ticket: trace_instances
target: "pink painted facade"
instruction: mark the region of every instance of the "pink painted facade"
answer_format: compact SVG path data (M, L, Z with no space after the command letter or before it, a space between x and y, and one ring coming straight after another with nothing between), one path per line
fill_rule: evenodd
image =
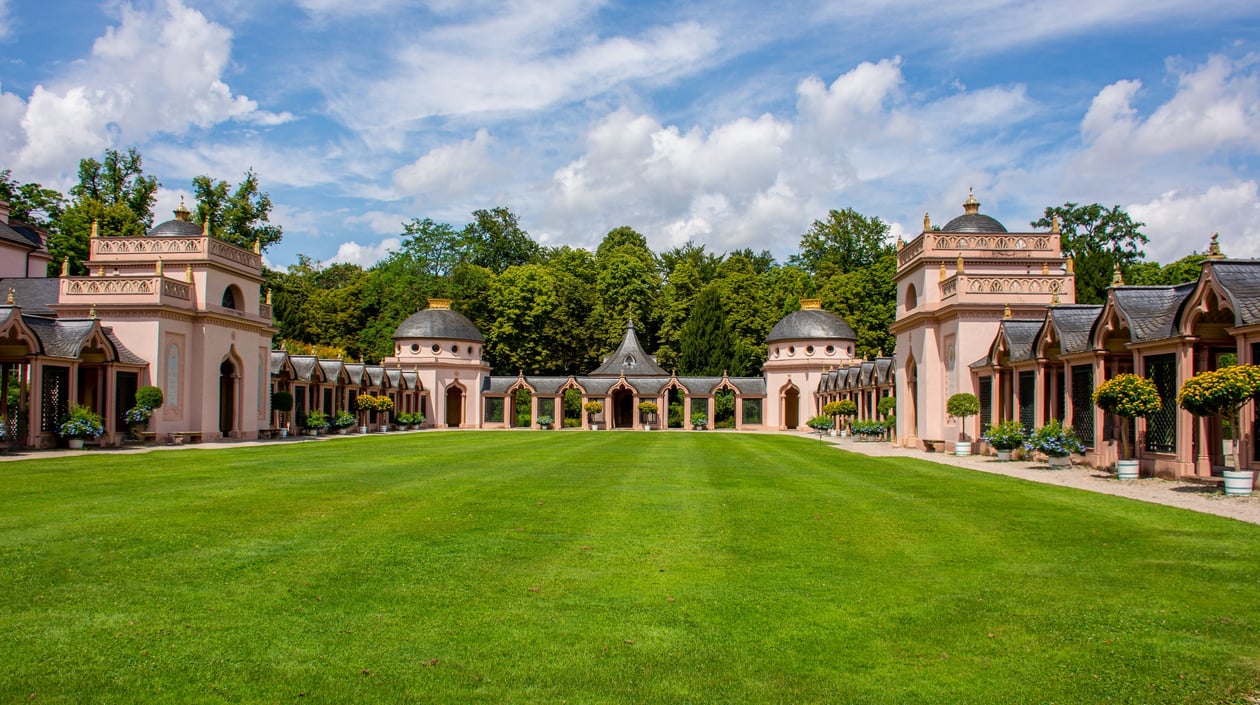
M904 445L923 448L926 442L955 440L963 430L971 439L980 436L980 421L968 418L968 429L945 413L946 400L954 393L978 393L969 366L986 355L1004 317L1041 317L1049 304L1074 302L1074 277L1061 253L1059 232L1010 233L994 219L979 214L979 205L972 196L964 205L964 215L952 220L940 230L934 230L926 215L922 234L898 247L896 318L891 330L896 337L897 436Z

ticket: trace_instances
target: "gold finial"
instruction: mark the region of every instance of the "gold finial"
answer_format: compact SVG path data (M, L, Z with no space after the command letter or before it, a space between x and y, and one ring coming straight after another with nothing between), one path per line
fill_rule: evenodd
M1113 273L1112 286L1122 286L1125 284L1121 270L1120 265L1117 263L1114 267Z
M931 223L929 213L925 211L923 218L923 232L931 232Z
M272 291L269 287L266 291L265 303L268 305L272 305Z
M1070 274L1074 274L1074 259L1069 257L1065 261L1066 272Z
M904 243L902 238L899 233L896 240L896 250L899 251L904 247Z
M94 320L97 318L97 311L94 303L90 308L89 317Z
M1049 266L1047 262L1043 262L1042 267L1042 272L1041 270L1042 275L1048 275L1049 273Z
M97 271L97 275L95 276L102 277L105 275L103 264L102 266L98 266Z
M947 278L947 272L945 263L942 261L939 266L939 279L943 280Z
M1012 319L1012 312L1009 304L1004 305L1003 318L1006 319Z
M963 204L965 213L968 214L974 214L978 213L980 203L975 198L971 187L969 187L969 195L967 201Z
M800 302L801 310L821 310L821 299L813 298L811 299L801 299Z
M175 219L180 221L187 222L191 222L191 214L185 204L183 195L181 197L179 207L174 210Z
M15 288L10 287L8 291L6 303L9 305L15 305Z
M99 224L98 220L94 219L92 223L90 235L91 238L95 238L99 237Z
M956 261L956 274L964 274L964 260L963 255L959 254Z
M1058 214L1052 215L1051 229L1051 233L1056 234L1060 234L1061 232L1060 223Z
M161 257L158 257L156 264L156 276L163 276L164 270L164 263Z
M193 283L193 273L192 269L191 264L186 264L185 275L185 279L186 283Z
M207 215L206 219L203 222L202 236L209 237L211 233L211 228L210 217Z
M1213 233L1211 237L1211 242L1208 253L1208 257L1212 259L1223 259L1224 257L1218 241L1219 233Z
M255 254L261 254L261 248L260 239L256 238L253 245L253 250Z
M1052 297L1051 304L1052 305L1056 306L1060 304L1060 300L1059 293L1055 292Z
M69 275L69 270L68 257L63 259L60 276L65 277Z
M448 310L451 306L451 299L445 299L431 298L428 299L429 309L438 310Z

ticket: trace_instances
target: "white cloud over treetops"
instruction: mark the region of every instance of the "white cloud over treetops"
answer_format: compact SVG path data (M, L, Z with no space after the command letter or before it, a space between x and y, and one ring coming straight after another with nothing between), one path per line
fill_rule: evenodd
M192 128L207 128L227 120L276 124L290 117L260 111L256 103L243 95L235 95L223 79L231 51L231 32L178 0L167 0L143 11L130 4L122 4L118 24L110 27L93 44L91 53L46 85L37 85L26 100L8 93L0 96L0 130L11 135L5 146L18 156L13 166L34 179L56 181L83 156L100 154L107 147L138 143L157 133L180 135Z

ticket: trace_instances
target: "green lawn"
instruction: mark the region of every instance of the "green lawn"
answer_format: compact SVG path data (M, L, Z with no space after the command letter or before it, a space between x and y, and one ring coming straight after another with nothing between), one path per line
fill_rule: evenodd
M706 433L454 432L402 435L218 451L192 450L0 463L0 702L760 703L1246 703L1260 691L1260 526L916 461L866 459L795 437Z

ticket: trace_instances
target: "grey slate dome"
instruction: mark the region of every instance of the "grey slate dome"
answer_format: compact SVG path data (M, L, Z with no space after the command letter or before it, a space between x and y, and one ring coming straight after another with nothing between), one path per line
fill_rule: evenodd
M180 206L174 211L175 219L164 222L156 226L146 234L151 237L201 237L204 233L202 227L191 221L191 214L181 201Z
M767 342L810 339L838 339L856 341L856 333L847 322L835 315L816 307L816 301L801 302L805 307L784 317L772 329L767 338Z
M394 339L428 338L471 341L480 343L485 341L483 335L471 321L461 314L449 308L450 300L431 299L429 308L418 312L404 320L396 329L393 336Z
M942 228L942 232L959 233L1004 233L1008 232L1002 223L991 217L978 213L980 204L969 191L969 198L964 204L964 214L951 220Z

